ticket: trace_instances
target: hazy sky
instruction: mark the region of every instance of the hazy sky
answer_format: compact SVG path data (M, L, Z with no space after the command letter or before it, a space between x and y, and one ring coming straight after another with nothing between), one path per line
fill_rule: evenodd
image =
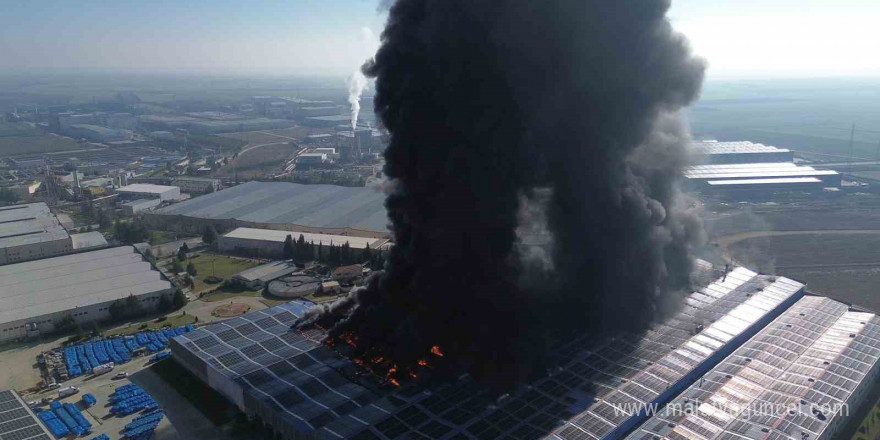
M316 73L341 74L351 71L376 48L384 20L375 0L169 0L33 0L5 2L0 15L0 71L15 72L58 70L190 71L223 73L312 74ZM833 76L880 76L880 31L880 0L674 0L671 15L676 28L688 35L696 52L709 60L711 78Z

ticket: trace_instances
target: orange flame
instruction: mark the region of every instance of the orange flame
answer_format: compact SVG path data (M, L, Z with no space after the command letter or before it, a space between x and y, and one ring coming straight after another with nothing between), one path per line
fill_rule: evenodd
M400 384L396 379L392 378L391 377L390 381L394 386L399 387L400 385Z
M431 353L439 357L443 357L444 355L440 349L440 347L436 345L435 345L431 347Z
M417 373L413 372L415 371L410 371L409 373L412 378L416 378L418 377Z
M418 361L418 365L423 367L428 365L426 360L422 359L421 359L419 360Z

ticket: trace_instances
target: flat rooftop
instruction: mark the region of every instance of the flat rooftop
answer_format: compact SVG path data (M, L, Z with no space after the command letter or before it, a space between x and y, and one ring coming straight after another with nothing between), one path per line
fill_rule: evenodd
M160 185L144 183L136 183L128 185L116 189L116 192L146 193L155 194L160 194L177 189L177 187L173 186Z
M559 347L555 357L557 368L550 374L499 399L464 376L453 384L427 389L413 382L396 388L358 369L353 362L321 343L325 335L320 330L292 331L288 327L310 307L310 303L293 302L204 327L174 339L171 352L186 365L198 370L232 400L263 417L271 417L274 427L284 423L302 434L325 438L388 439L401 438L538 438L553 434L564 440L600 439L628 423L634 428L635 419L614 413L613 405L625 403L639 404L659 399L676 389L683 389L695 379L694 370L709 368L722 354L753 334L803 294L803 285L786 278L761 275L740 267L688 297L680 312L640 335L622 334L610 340L597 341L589 335Z
M377 249L389 242L387 239L381 239L357 237L339 235L321 234L292 231L247 228L241 227L223 235L228 238L245 239L278 242L283 243L288 235L296 242L301 234L306 242L309 243L328 245L340 245L347 242L351 248L360 249L364 249L369 245L371 249Z
M74 234L70 235L73 250L83 250L91 248L106 247L108 243L102 233L97 231Z
M676 398L668 408L694 408L690 413L662 409L626 439L631 440L666 438L674 440L697 439L753 440L799 438L818 439L829 427L837 415L830 413L817 413L814 409L841 407L864 380L873 380L867 376L880 357L880 317L851 307L826 297L806 296L761 331Z
M302 225L309 227L346 228L385 233L389 222L384 204L385 194L372 188L325 185L305 185L283 182L262 182L252 181L246 183L169 206L155 211L159 214L209 219L235 219L259 223Z
M235 278L250 281L260 280L265 281L270 281L283 275L289 274L297 271L298 269L294 263L287 261L275 261L247 269L232 276Z
M771 178L749 179L716 180L711 180L707 182L710 186L725 186L748 185L784 184L818 184L823 182L815 177L794 177L792 178Z
M33 203L0 207L0 248L5 248L30 244L66 239L68 235L67 231L62 227L45 203Z
M171 284L161 278L132 246L118 247L14 264L0 267L0 303L4 306L0 311L0 323L29 319L93 304L122 299L130 295L138 296L172 288Z

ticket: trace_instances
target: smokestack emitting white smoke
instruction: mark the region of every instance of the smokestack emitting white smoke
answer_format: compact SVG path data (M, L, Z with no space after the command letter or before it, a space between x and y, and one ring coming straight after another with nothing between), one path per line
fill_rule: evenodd
M367 79L363 73L358 68L348 80L349 92L348 100L351 106L351 127L353 132L355 130L360 110L360 98L367 85Z

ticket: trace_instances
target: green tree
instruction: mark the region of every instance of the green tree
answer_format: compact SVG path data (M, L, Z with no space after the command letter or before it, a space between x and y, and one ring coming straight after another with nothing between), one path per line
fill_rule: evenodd
M213 244L217 239L217 232L213 225L209 224L205 228L203 232L202 237L203 242L209 244Z
M196 276L197 273L195 265L191 262L190 261L186 267L186 272L191 276Z
M287 260L295 258L295 251L293 243L292 236L291 235L287 235L283 244L282 258Z
M183 307L187 302L186 297L181 290L177 289L174 294L172 301L174 308L179 309Z
M15 203L18 201L18 197L10 190L6 188L2 188L0 191L0 205L10 205Z
M75 320L72 315L68 313L59 320L55 325L55 330L60 333L77 333L77 334L81 332L81 328Z
M159 301L157 306L158 310L162 312L166 312L170 310L173 306L171 298L170 299L168 295L162 295Z
M180 261L184 261L186 258L187 254L187 250L185 247L185 243L183 247L182 245L178 250L177 255L177 259Z
M179 260L173 260L172 265L172 271L176 274L182 272L183 272L183 267L180 262Z
M362 250L361 254L361 258L360 258L362 262L371 262L372 260L372 251L369 245L369 243L367 243L365 248Z

